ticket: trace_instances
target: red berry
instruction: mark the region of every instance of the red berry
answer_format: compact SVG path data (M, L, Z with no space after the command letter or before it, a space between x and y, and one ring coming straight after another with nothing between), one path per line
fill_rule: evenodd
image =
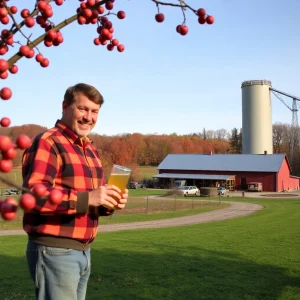
M7 45L3 44L1 45L0 46L0 55L5 55L8 51L9 50Z
M11 13L13 14L17 13L18 10L16 6L11 6L10 9Z
M8 76L8 72L6 71L1 73L0 74L0 78L2 79L6 79Z
M98 6L97 10L99 14L103 14L105 10L103 6Z
M0 73L7 71L9 67L9 65L7 61L3 59L0 59Z
M206 23L210 25L214 23L214 17L212 16L207 16L206 21Z
M161 22L163 22L165 18L164 15L165 14L159 13L155 15L155 17L156 21L160 23Z
M35 58L37 62L41 63L42 62L44 58L42 54L40 53L38 54L37 54Z
M50 63L48 59L46 58L44 58L41 62L40 64L42 68L43 66L44 68L49 66L49 62Z
M124 19L126 17L126 13L123 11L118 11L117 16L119 19Z
M53 189L50 193L48 197L48 199L51 204L58 205L62 202L63 195L61 191L57 189Z
M51 29L47 32L47 36L52 40L54 40L57 36L57 32L55 30Z
M94 6L96 3L96 1L94 0L87 0L86 2L88 6Z
M16 74L18 72L18 68L17 65L12 65L10 69L9 70L10 73L12 74Z
M119 43L118 39L114 39L110 42L115 46L117 46Z
M0 90L0 95L1 99L6 100L10 99L12 95L12 91L7 87L5 87Z
M34 194L35 194L39 197L41 197L45 196L45 195L47 191L47 189L45 185L44 184L38 183L39 184L35 184L32 190Z
M119 44L117 47L117 49L119 52L123 52L125 49L125 48L123 44Z
M30 11L27 9L23 9L21 12L22 19L23 17L24 19L28 17L30 15Z
M27 17L25 20L25 25L30 28L34 26L35 24L35 20L31 17Z
M204 16L199 16L198 20L199 24L205 24L206 22L206 17Z
M4 159L12 160L13 159L17 156L17 151L14 147L10 147L7 151L3 151L2 154Z
M8 136L0 136L0 151L6 151L11 148L13 144L11 140Z
M22 45L19 50L20 54L26 57L27 57L29 53L31 48L30 47L26 45Z
M206 14L206 13L205 9L201 8L197 10L197 15L200 16L205 16Z
M179 29L179 33L182 35L186 35L188 32L188 27L185 25L181 25Z
M18 148L22 149L26 149L30 147L32 142L30 138L26 135L21 134L21 135L18 136L16 140L16 144Z
M2 203L1 208L1 215L4 220L12 220L16 217L16 213L18 206L18 205L17 201L13 198L8 198Z
M62 0L55 0L55 2L57 6L61 6L62 5L64 1Z
M13 164L12 160L8 159L4 159L0 160L0 171L5 173L9 173L12 169L13 168Z
M5 117L3 117L0 121L0 125L3 127L9 127L9 126L11 122L9 118Z
M114 49L114 45L110 44L107 45L107 50L110 51L112 51Z
M109 2L106 2L105 6L107 10L112 10L114 6L112 1L107 1Z
M31 210L35 207L36 203L36 199L35 198L32 194L28 193L24 193L20 198L20 207L24 210Z
M95 38L94 41L95 46L96 45L100 45L100 41L99 38Z

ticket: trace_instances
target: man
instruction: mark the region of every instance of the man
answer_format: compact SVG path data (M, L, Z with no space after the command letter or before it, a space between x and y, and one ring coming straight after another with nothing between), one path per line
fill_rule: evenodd
M115 210L124 208L127 201L128 189L121 195L121 190L113 185L105 185L103 171L99 155L88 136L89 132L93 129L97 121L99 111L104 101L102 96L97 89L89 85L81 83L67 89L62 105L62 118L56 122L55 127L40 134L34 139L31 147L24 152L22 164L23 186L31 189L37 184L44 184L49 192L52 188L59 189L63 194L63 201L58 205L51 204L45 196L38 199L34 210L24 213L23 227L28 236L28 242L26 254L29 269L35 286L37 300L81 300L85 299L87 284L91 272L90 246L97 234L98 217L111 215Z

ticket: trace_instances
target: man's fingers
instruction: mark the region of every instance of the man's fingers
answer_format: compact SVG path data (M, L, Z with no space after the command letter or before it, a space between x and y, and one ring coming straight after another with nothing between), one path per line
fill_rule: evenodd
M118 192L116 193L121 193L121 191L117 186L113 185L106 185L106 187L107 191L112 190Z

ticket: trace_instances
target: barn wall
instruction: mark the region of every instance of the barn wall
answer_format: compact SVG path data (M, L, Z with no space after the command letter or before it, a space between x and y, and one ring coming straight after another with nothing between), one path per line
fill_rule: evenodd
M264 191L271 191L275 192L276 190L276 177L277 173L265 172L245 172L223 171L215 171L197 170L199 171L193 170L165 170L161 169L158 173L166 173L189 174L196 174L219 175L235 175L236 181L236 189L240 191L243 187L241 185L243 179L245 179L245 184L249 183L250 182L262 182ZM243 188L246 189L246 187Z
M299 178L291 177L290 175L290 171L289 166L286 159L283 162L277 177L278 177L277 181L278 183L277 190L278 192L291 190L295 190L299 189Z

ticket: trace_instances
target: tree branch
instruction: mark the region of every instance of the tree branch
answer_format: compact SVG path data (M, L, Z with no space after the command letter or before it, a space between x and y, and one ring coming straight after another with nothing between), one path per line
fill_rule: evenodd
M80 12L63 21L51 29L55 29L53 30L57 31L65 27L73 22L77 20L78 15L79 15L82 13ZM32 48L36 47L38 45L42 42L43 42L47 34L46 32L45 34L44 34L40 36L36 39L28 44L29 47ZM14 55L8 60L9 66L9 68L14 64L20 59L23 57L20 53L21 52L19 52ZM95 8L109 1L110 0L103 0L95 4ZM48 2L53 1L51 0Z
M172 6L174 7L187 8L194 12L195 14L197 11L187 4L182 0L180 2L180 4L179 4L164 2L156 0L150 0L155 3L156 3L156 5Z
M11 31L13 35L14 34L21 30L19 29L22 28L25 24L25 20L24 20L19 24L13 24L11 30L10 28L10 33ZM34 9L29 16L32 17L36 16L40 11L38 9ZM53 1L54 0L46 0L45 2L49 3Z
M0 172L0 181L1 181L12 187L14 187L19 190L21 190L25 192L29 192L31 191L27 188L25 188L18 184L14 181L6 177L4 177Z

